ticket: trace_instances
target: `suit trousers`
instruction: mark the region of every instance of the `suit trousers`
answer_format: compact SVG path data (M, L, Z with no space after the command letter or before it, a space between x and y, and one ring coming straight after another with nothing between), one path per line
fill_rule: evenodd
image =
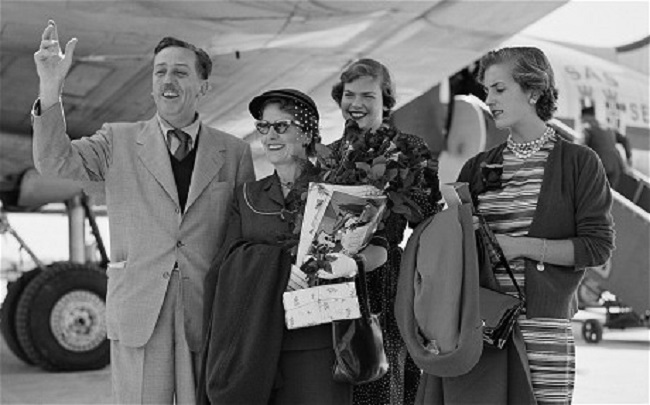
M162 307L152 335L148 342L143 347L126 347L117 340L111 340L111 367L114 401L119 404L196 404L195 398L197 369L197 354L191 352L185 336L182 291L182 276L175 268L171 275Z

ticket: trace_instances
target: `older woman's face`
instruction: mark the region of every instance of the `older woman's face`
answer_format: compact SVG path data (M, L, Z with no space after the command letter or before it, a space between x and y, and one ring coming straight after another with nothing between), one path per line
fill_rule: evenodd
M487 92L486 103L490 109L496 125L499 129L506 128L511 128L524 120L533 119L539 119L535 109L535 105L530 103L532 96L532 91L524 91L520 85L515 81L512 75L512 66L508 63L501 63L489 66L485 71L484 80L484 84Z
M356 121L360 128L374 130L378 129L382 122L383 118L383 96L379 79L376 79L370 76L363 76L353 81L344 84L343 92L340 106L344 120L352 119Z
M298 158L306 159L306 149L304 145L307 141L306 136L301 128L294 124L290 124L283 134L278 133L272 125L267 134L261 134L261 141L266 155L269 160L274 166L293 163ZM292 121L297 120L291 113L281 110L278 104L269 104L263 109L262 120L273 124L279 121L287 120Z

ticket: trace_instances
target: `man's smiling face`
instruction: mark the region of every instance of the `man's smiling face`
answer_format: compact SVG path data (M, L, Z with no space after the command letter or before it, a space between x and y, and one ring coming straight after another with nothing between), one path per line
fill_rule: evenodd
M161 50L154 58L153 83L153 96L159 115L170 124L177 128L181 128L190 124L194 120L199 99L206 93L208 82L198 75L196 63L198 58L193 51L187 48L171 46Z

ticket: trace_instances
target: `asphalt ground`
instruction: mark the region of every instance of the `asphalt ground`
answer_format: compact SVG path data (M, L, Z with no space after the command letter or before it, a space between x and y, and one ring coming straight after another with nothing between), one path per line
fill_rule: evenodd
M624 330L610 330L605 328L602 342L595 344L586 343L581 337L581 320L593 317L598 318L599 314L593 316L583 311L579 319L574 322L574 333L576 337L576 352L577 362L576 385L573 404L650 404L650 330L643 327L631 328ZM3 341L0 346L0 404L111 404L110 366L102 370L85 372L53 373L43 371L38 368L24 364L11 353Z

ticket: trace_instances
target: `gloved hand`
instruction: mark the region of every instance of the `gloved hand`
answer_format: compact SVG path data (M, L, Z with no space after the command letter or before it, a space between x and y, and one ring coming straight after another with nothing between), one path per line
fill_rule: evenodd
M357 265L354 259L344 254L340 253L333 253L327 256L335 259L330 262L331 268L331 273L324 270L320 270L316 273L318 277L324 279L331 279L343 277L352 277L356 275L358 270Z
M294 265L291 265L291 270L289 280L285 291L293 291L308 288L308 283L307 274L303 272L300 268Z

